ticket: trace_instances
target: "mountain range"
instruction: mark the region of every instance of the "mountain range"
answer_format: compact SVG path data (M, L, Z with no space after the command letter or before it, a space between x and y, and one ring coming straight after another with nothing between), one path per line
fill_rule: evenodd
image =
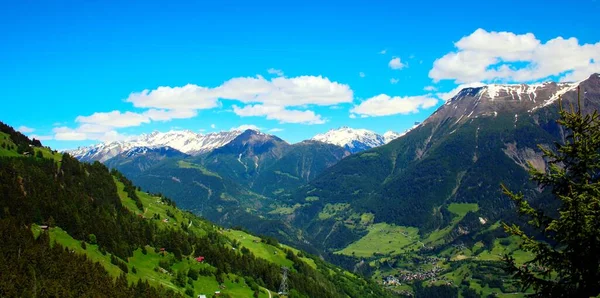
M328 218L324 224L316 215L329 205L350 204L335 217L346 222L362 214L372 214L376 221L418 227L427 231L441 227L449 222L444 206L452 202L479 203L482 218L501 218L509 203L501 196L498 186L500 182L517 187L531 188L526 169L528 162L542 168L546 165L536 144L551 145L563 136L554 121L557 117L556 100L561 96L568 102L573 101L578 87L585 87L586 105L597 106L593 91L598 81L598 75L593 75L586 81L575 83L554 83L503 85L496 84L464 89L446 102L428 118L402 134L391 132L381 135L368 130L343 127L320 134L306 141L291 145L278 137L254 130L222 132L203 135L188 131L156 132L130 140L97 145L68 152L83 161L99 160L121 171L139 185L153 192L164 192L185 207L224 224L235 224L236 219L228 215L237 207L258 218L277 217L289 227L307 229L312 225L319 226L327 236L335 232L323 228L334 223ZM362 233L360 228L352 229L356 237L347 237L337 246L346 244Z
M96 161L104 162L118 155L135 148L141 148L170 147L188 155L200 155L221 147L225 146L245 131L243 130L235 130L216 132L205 134L193 132L189 130L172 130L167 132L160 132L156 131L149 134L145 134L125 140L102 143L70 150L66 150L66 152L82 161ZM383 145L403 134L390 131L380 135L372 131L364 129L355 129L347 127L339 127L341 128L331 130L325 133L314 136L311 140L313 140L340 146L353 153Z
M127 140L102 143L87 147L82 147L72 150L67 150L66 152L82 161L96 161L104 162L126 151L140 147L170 147L186 154L193 155L201 154L222 146L226 144L243 132L236 130L204 134L195 133L188 130L178 131L160 132L156 131L149 134L144 134Z

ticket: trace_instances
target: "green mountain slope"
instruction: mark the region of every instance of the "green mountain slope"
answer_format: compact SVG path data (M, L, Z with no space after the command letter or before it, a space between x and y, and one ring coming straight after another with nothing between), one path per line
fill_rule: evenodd
M288 200L291 191L313 178L348 154L343 148L333 145L316 142L305 142L289 145L276 137L249 130L236 138L229 144L209 154L198 157L172 156L161 155L151 152L130 157L126 154L107 160L105 164L120 171L142 188L155 193L162 193L175 200L180 207L218 223L228 226L243 226L256 233L277 237L283 241L311 249L305 244L302 234L289 223L272 216L272 212L288 209L278 197Z
M545 162L537 145L550 146L561 139L562 134L555 121L557 117L557 103L535 108L557 91L562 86L549 84L540 94L549 96L538 98L538 103L522 100L512 94L486 100L487 90L479 88L466 89L455 98L444 105L420 126L386 145L348 157L325 171L294 194L294 202L304 204L294 210L294 225L313 231L315 244L336 249L342 248L365 233L364 225L359 224L361 215L371 214L375 221L419 228L422 234L446 227L451 223L454 216L448 209L450 203L477 203L479 207L474 216L465 217L460 224L472 227L480 226L479 218L493 222L499 219L507 219L507 211L513 207L508 199L500 193L500 183L504 183L511 189L527 189L526 194L533 199L544 200L545 193L536 188L529 180L527 169L528 162L537 167L545 167ZM600 105L600 76L594 75L579 85L585 90L584 109L589 112L597 109ZM576 103L577 93L574 87L563 95L566 104ZM320 217L336 206L347 206L336 211L335 216ZM319 198L307 203L308 196ZM328 241L323 242L322 235L327 235ZM331 242L331 238L345 240ZM320 227L321 232L313 227Z
M170 200L140 192L130 181L116 171L111 173L100 163L89 164L81 163L64 153L58 161L32 155L0 158L0 240L0 269L13 273L0 276L0 292L4 296L33 296L42 293L60 296L99 296L101 292L114 297L194 295L220 290L224 296L241 297L270 297L281 281L280 265L289 266L290 297L384 297L389 295L375 285L313 257L309 259L301 252L279 244L274 239L265 239L263 245L254 245L257 238L243 232L226 231L190 213L178 210ZM202 263L194 260L199 256L205 257ZM26 263L43 265L27 267ZM245 238L253 240L250 246ZM46 231L41 225L50 226ZM96 280L96 286L88 286Z
M244 186L251 188L256 177L264 170L270 166L283 156L290 146L289 144L275 136L265 134L252 130L247 130L241 134L225 146L215 149L207 155L202 157L202 164L212 171L220 175Z
M280 196L308 182L313 179L324 170L350 154L348 151L341 147L316 141L306 141L291 145L284 155L273 164L258 174L252 187L255 192L263 194L267 196Z
M188 155L170 147L160 147L156 148L138 147L139 148L134 148L118 155L104 162L104 164L110 168L115 168L117 169L128 177L136 176L151 168L165 160L170 159L185 159Z

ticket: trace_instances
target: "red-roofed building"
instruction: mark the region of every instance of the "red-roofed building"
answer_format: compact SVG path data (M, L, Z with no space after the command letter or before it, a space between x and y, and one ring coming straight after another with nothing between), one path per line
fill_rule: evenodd
M204 258L203 256L200 256L194 259L198 262L203 262Z

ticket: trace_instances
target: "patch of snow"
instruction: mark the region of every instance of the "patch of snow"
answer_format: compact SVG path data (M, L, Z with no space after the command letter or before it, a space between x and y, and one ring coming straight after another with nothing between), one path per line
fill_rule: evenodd
M395 139L403 135L405 133L400 133L392 131L388 131L383 134L384 142L386 144Z
M79 159L90 161L96 160L103 162L121 153L137 148L147 148L170 147L187 154L195 155L210 151L223 146L227 144L243 132L238 130L218 132L203 134L195 133L188 130L173 130L166 132L161 132L155 131L150 134L143 134L126 140L103 143L67 151L66 152ZM141 151L139 153L146 153Z
M343 126L337 129L332 129L325 133L316 135L310 140L313 140L336 145L347 148L351 151L357 147L363 147L363 150L380 146L386 143L386 139L385 137L367 129L355 129ZM387 133L389 138L393 137L395 133Z

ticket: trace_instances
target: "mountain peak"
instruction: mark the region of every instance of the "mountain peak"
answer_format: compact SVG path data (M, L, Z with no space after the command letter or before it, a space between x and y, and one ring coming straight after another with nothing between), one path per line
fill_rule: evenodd
M142 134L127 140L102 143L86 147L82 147L67 152L77 158L84 161L99 161L103 162L113 157L131 149L141 147L146 147L150 148L159 147L170 147L183 153L192 155L196 155L207 152L219 147L226 145L242 133L241 131L224 131L212 133L204 135L188 130L172 130L165 132L155 131L150 134Z
M559 98L569 92L576 92L577 87L584 82L598 77L597 73L585 81L575 82L547 82L531 84L490 84L477 87L471 87L460 90L455 96L450 99L428 118L425 122L440 121L447 118L457 118L456 122L475 117L495 117L500 113L515 114L527 112L531 112L539 108L547 106L555 102Z
M398 133L390 132L386 133L387 137L366 129L357 129L346 126L343 126L336 129L332 129L322 134L315 135L311 140L337 145L345 148L352 153L354 153L383 145L388 142L397 137Z

